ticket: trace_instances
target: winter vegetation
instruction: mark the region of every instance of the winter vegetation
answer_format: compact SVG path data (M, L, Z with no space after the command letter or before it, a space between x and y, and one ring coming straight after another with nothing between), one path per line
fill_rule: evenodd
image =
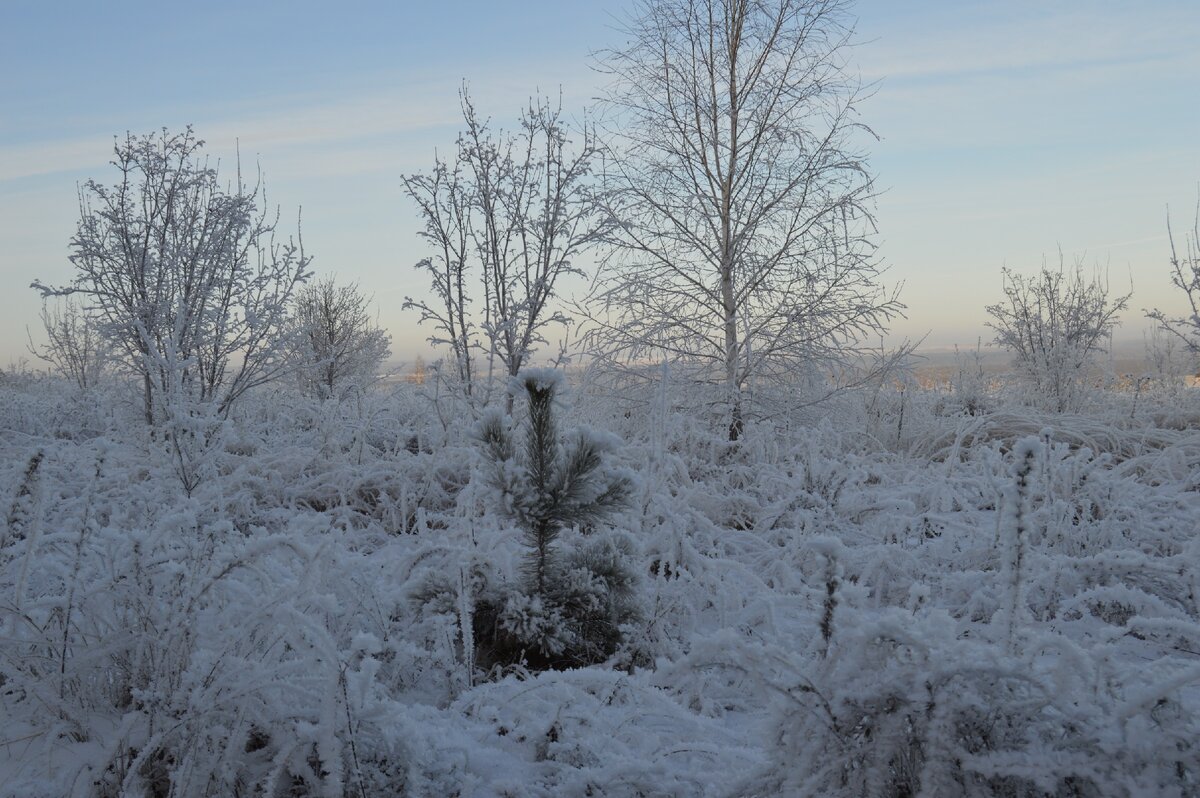
M337 285L332 277L306 284L296 295L291 314L289 342L291 347L289 354L301 390L305 395L321 399L344 397L348 391L363 391L380 377L390 352L389 343L390 336L375 323L370 314L369 298L363 295L356 285Z
M387 378L390 341L359 286L324 275L267 201L261 180L219 174L191 129L118 138L110 175L81 185L78 229L64 249L76 271L68 285L33 284L47 304L28 347L48 368L0 372L0 798L452 796L879 796L1128 797L1200 795L1200 390L1183 379L1200 354L1198 315L1147 311L1159 328L1144 373L1118 375L1102 354L1130 299L1082 267L996 272L985 312L1012 366L996 372L964 354L946 380L924 380L912 345L883 350L873 340L903 308L874 251L869 132L855 116L860 89L843 68L854 20L839 0L643 0L633 9L625 47L603 56L613 85L593 121L575 123L556 104L535 98L509 134L478 115L464 86L462 132L448 157L402 182L429 254L402 278L432 281L432 299L406 299L442 356L409 382ZM1200 294L1196 233L1163 252L1162 276L1195 311ZM570 301L564 281L589 277L588 297Z
M883 290L871 240L874 185L861 147L875 135L856 116L863 89L842 69L852 33L852 20L842 2L646 2L627 32L628 45L602 55L601 68L614 76L603 105L614 128L609 136L616 154L605 176L607 210L618 222L611 235L612 254L597 277L587 337L593 354L611 372L643 361L669 362L690 372L697 386L714 385L718 391L697 391L723 408L731 441L740 436L745 418L754 414L753 396L769 393L777 405L804 383L840 384L843 375L860 372L862 348L904 309L895 293Z
M1119 313L1126 309L1131 293L1112 298L1107 284L1098 275L1090 280L1084 279L1082 263L1069 272L1061 264L1056 272L1044 266L1038 275L1027 277L1002 269L1004 301L986 308L992 320L989 324L996 332L995 342L1013 355L1014 369L1035 395L1042 397L1049 407L1060 412L1079 409L1080 391L1094 373L1095 359L1117 325Z

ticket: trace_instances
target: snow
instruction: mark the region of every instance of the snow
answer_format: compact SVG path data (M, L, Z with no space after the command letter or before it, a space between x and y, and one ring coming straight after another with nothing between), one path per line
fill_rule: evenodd
M547 371L536 379L568 394L559 410L564 439L592 440L633 485L628 505L597 528L567 529L554 544L568 552L616 539L607 556L631 561L639 613L608 662L560 671L489 663L474 634L483 597L500 595L524 578L525 538L500 503L469 412L436 414L421 386L382 387L355 402L316 402L277 388L250 395L206 457L198 486L185 492L168 450L143 429L136 396L111 383L86 396L52 378L4 375L0 396L0 796L174 795L365 796L1196 795L1200 789L1200 397L1194 388L1095 392L1083 414L1042 413L995 386L969 413L953 391L933 389L842 395L818 408L748 425L744 440L730 445L709 417L681 410L653 387L618 404ZM507 605L511 624L551 617Z

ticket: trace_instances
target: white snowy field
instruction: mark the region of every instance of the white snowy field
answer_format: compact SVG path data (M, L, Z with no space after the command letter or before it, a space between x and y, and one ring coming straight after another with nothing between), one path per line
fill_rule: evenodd
M527 578L528 547L495 494L469 413L426 387L401 385L340 403L315 404L276 387L247 401L203 461L199 486L187 496L167 448L140 425L136 399L113 387L83 397L50 378L5 375L0 399L0 797L92 796L1189 796L1200 795L1200 390L1166 384L1092 394L1083 415L1050 415L1026 408L1000 388L885 389L844 394L822 407L749 424L744 440L730 445L712 420L682 408L686 385L615 398L577 388L559 411L563 430L586 424L622 438L611 456L634 474L632 498L608 523L567 531L553 544L562 556L602 544L629 569L632 608L614 651L599 665L545 670L488 660L477 633L486 603Z

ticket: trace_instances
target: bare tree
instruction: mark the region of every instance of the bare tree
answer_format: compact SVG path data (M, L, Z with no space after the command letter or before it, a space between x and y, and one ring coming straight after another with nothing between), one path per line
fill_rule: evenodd
M629 44L602 56L602 67L614 78L604 103L614 124L615 151L607 166L612 215L620 220L615 251L593 293L591 346L618 362L674 361L692 368L696 379L723 387L730 439L740 437L751 384L787 382L801 372L843 370L862 353L859 343L877 334L904 307L876 283L880 271L873 257L872 180L856 141L874 135L855 118L862 89L845 71L845 56L854 29L840 0L641 0L628 28Z
M296 334L293 339L293 355L302 388L306 394L322 399L336 397L350 385L361 385L373 379L390 353L390 336L374 322L369 312L369 298L362 294L356 284L338 286L331 277L306 286L297 293L293 320Z
M153 426L184 411L184 406L202 406L222 419L245 392L274 378L286 366L280 343L292 294L307 275L308 260L298 239L276 242L278 214L268 215L261 179L251 187L243 179L239 165L233 188L222 188L216 169L201 155L203 144L188 127L183 133L162 132L115 141L113 166L118 170L118 181L109 187L91 179L80 188L80 218L71 247L76 276L68 287L50 288L36 281L33 286L47 295L81 294L86 300L99 333L143 385L145 419Z
M72 380L81 391L88 391L99 382L109 358L108 349L99 332L80 307L68 297L52 305L49 301L43 301L40 317L48 342L41 346L35 345L30 335L28 349L33 355L51 364L62 374Z
M497 367L509 376L516 376L538 346L545 344L546 328L569 321L552 303L560 278L580 271L574 260L607 233L608 221L599 208L590 177L599 152L593 130L585 124L578 145L571 141L560 106L538 98L522 114L518 133L493 132L488 120L480 118L465 89L461 95L465 129L460 135L453 164L437 159L431 173L405 177L406 188L425 220L424 238L434 246L436 255L417 264L432 275L434 300L428 303L406 298L405 307L420 310L422 321L431 321L438 332L430 341L451 346L466 393L472 393L480 378L472 356L481 353L486 359L489 378ZM482 306L473 307L468 286L473 283L482 289Z
M1188 314L1179 316L1171 316L1159 309L1148 311L1147 316L1156 321L1163 330L1180 339L1192 354L1200 354L1200 200L1198 200L1192 230L1186 234L1182 253L1177 247L1174 233L1168 220L1168 230L1171 248L1172 283L1183 292L1188 303Z
M1011 352L1019 375L1058 412L1075 409L1081 397L1080 392L1095 354L1104 351L1106 340L1118 323L1117 315L1127 307L1131 292L1110 300L1108 284L1097 275L1089 280L1084 278L1082 265L1077 262L1072 270L1065 269L1060 256L1059 269L1052 270L1043 265L1039 273L1031 278L1016 274L1006 268L1002 271L1005 301L985 308L993 320L987 324L996 331L995 342Z

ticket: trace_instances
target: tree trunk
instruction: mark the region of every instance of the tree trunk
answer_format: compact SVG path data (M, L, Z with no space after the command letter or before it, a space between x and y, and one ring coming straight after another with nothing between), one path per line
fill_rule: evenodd
M742 22L746 7L744 3L738 3L729 9L726 21L729 51L728 91L730 107L728 135L728 158L722 183L721 232L722 237L721 264L721 299L722 303L725 347L725 379L730 405L729 441L736 442L741 436L743 429L741 388L738 373L740 349L737 326L738 305L735 297L733 281L734 263L733 228L734 198L734 180L738 168L739 146L739 122L738 107L740 102L737 65L742 33Z
M153 396L153 387L151 377L147 371L143 375L143 392L144 414L146 422L150 427L154 427L155 421L154 417Z
M730 422L728 433L730 441L736 441L740 438L743 428L740 387L738 377L738 364L740 347L738 338L736 308L733 295L732 272L732 264L728 263L722 269L721 291L724 311L725 369L725 385L730 406Z

